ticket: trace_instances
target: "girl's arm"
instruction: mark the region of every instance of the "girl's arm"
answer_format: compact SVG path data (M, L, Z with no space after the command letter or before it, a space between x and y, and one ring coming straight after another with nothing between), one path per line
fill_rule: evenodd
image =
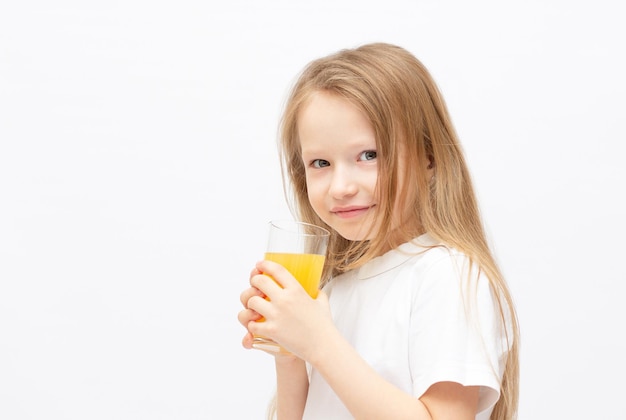
M341 335L333 323L326 295L321 291L317 299L311 299L284 267L268 261L257 264L257 271L266 275L252 275L250 282L267 300L259 296L252 296L247 302L247 308L265 317L264 323L248 322L247 327L250 332L270 337L318 370L356 419L397 419L474 420L478 401L478 387L467 387L451 382L434 383L419 399L408 394L387 381L372 368ZM305 401L304 385L307 373L302 369L297 401ZM286 376L282 380L285 389L295 377ZM291 371L285 366L277 366L277 373Z
M299 420L302 418L307 397L309 381L305 362L293 355L287 354L278 354L271 351L265 351L275 357L275 361L277 384L276 398L274 407L276 411L277 418L281 420L295 419ZM241 292L240 299L244 308L238 315L239 320L246 328L251 322L253 325L262 317L256 312L248 307L248 300L253 296L266 297L258 288L251 287ZM243 347L249 349L253 348L253 335L248 331L242 341ZM258 270L252 269L251 276L261 274Z
M276 406L277 420L301 420L303 416L308 390L309 382L305 362L297 357L277 355L275 359L277 384Z
M336 329L327 333L325 345L317 348L311 354L309 361L320 373L356 419L399 419L474 420L476 411L479 387L466 387L454 382L440 382L435 384L419 399L406 393L385 380L370 366L365 361L343 337Z
M309 384L308 375L305 362L293 355L278 354L268 350L260 349L276 357L275 358L276 377L277 387L276 396L272 407L275 411L277 420L301 420L303 415L306 402ZM248 349L253 348L253 338L252 334L248 332L242 341L243 346Z

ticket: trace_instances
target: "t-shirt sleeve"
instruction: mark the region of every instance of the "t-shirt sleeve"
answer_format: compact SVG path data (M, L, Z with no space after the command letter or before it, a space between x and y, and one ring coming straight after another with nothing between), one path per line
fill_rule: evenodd
M413 394L419 398L435 383L446 381L456 382L466 386L480 386L478 413L488 409L496 403L499 397L503 358L507 350L504 344L500 317L487 278L474 268L469 276L469 261L464 255L442 254L419 274L423 278L414 292L411 312L409 361L413 383Z

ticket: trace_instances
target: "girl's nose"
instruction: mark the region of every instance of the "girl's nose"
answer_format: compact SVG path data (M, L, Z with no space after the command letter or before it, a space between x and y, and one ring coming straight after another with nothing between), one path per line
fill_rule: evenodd
M358 190L358 184L354 173L347 168L336 167L333 173L329 190L330 195L334 198L340 199L354 195Z

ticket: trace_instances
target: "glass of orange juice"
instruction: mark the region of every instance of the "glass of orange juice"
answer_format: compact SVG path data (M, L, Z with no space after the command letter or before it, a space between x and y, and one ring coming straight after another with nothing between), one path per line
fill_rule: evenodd
M312 298L317 298L321 276L323 270L328 242L330 234L328 230L318 226L304 222L288 220L275 220L270 222L269 227L268 243L266 248L265 259L276 262L282 265L293 275ZM278 352L289 353L270 339L262 336L254 336L255 347ZM263 318L257 322L264 322Z

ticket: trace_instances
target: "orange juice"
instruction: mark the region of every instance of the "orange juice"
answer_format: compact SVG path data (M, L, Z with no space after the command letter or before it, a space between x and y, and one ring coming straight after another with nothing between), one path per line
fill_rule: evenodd
M265 259L276 262L284 266L299 282L311 297L316 298L318 294L318 290L325 259L325 255L311 254L277 253L269 252L265 254Z

